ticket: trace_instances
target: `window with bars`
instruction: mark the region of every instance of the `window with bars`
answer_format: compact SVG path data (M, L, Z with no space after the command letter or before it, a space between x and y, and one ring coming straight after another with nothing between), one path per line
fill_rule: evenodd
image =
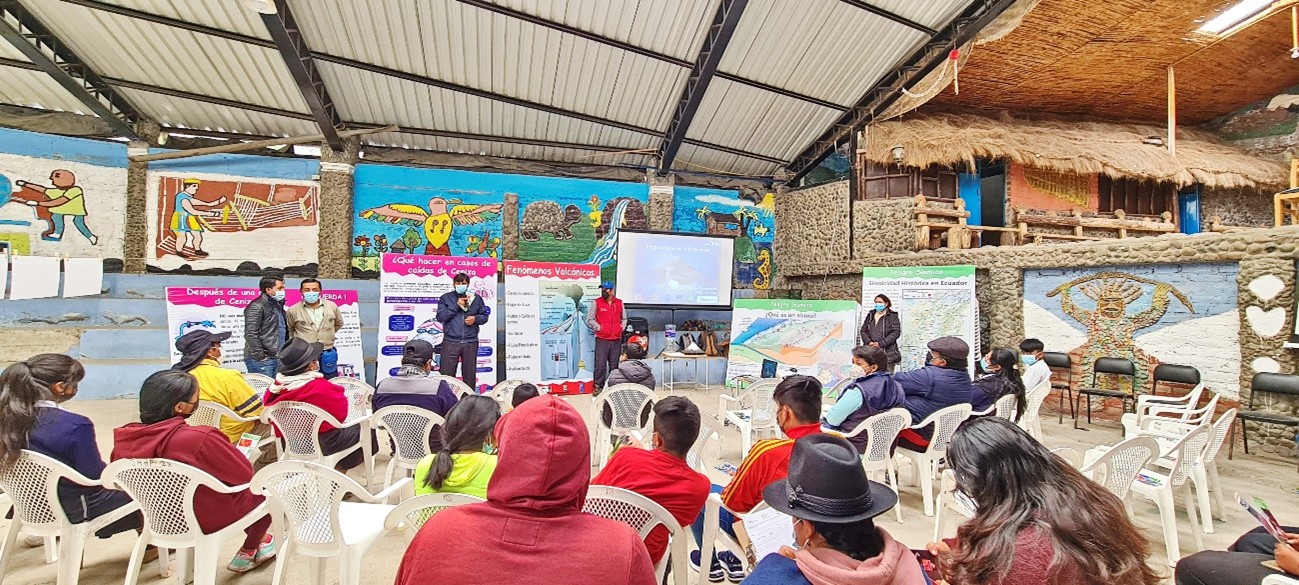
M1176 185L1125 178L1115 179L1101 174L1098 183L1098 211L1108 213L1120 208L1130 215L1144 215L1157 216L1165 212L1175 210Z
M958 176L955 170L934 166L922 169L895 165L880 165L861 158L859 162L860 173L857 200L876 199L909 198L921 193L931 199L940 199L953 200L959 197Z

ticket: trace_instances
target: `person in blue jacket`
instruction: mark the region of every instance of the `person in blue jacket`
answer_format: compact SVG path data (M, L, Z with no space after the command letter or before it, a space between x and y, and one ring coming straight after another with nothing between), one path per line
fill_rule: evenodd
M479 328L489 315L489 310L480 296L469 291L470 278L466 273L458 273L453 280L454 290L443 295L439 299L436 320L443 325L443 339L440 356L439 371L442 375L455 376L458 364L461 371L461 379L471 388L477 391L476 376L479 341Z
M911 412L913 424L918 424L937 411L953 405L970 403L973 390L973 385L968 370L969 345L960 338L948 336L935 339L927 344L929 354L925 366L919 369L895 374L894 378L901 386L906 397L905 408ZM915 451L926 451L933 431L931 426L919 429L904 429L899 436L898 446Z
M854 348L852 352L852 363L863 372L851 385L844 389L835 404L823 419L824 426L845 433L850 433L864 421L876 414L905 405L905 394L888 370L890 362L885 351L879 347L866 345ZM860 452L865 453L869 433L863 432L848 439Z

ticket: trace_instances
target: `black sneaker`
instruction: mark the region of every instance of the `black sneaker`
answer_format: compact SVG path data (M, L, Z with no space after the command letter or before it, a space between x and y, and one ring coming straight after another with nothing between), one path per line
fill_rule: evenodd
M733 583L739 583L744 580L747 575L742 563L736 555L729 551L721 551L717 556L725 568L726 578Z
M708 577L708 582L717 583L723 582L726 578L726 574L715 555L712 562ZM701 551L695 550L690 552L689 559L690 568L697 573L700 569L700 561Z

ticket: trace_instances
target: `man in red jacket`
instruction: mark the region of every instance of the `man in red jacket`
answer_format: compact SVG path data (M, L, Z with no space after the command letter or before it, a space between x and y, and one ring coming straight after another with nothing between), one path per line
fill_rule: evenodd
M593 485L605 485L625 489L647 497L665 508L683 526L692 523L700 513L710 492L710 480L687 465L686 454L700 433L701 417L698 407L687 398L680 396L668 396L654 405L654 429L652 437L653 450L631 447L619 449L606 466L592 482ZM651 562L657 564L663 556L669 543L668 530L659 525L645 539Z
M594 395L603 390L609 372L619 367L622 343L622 333L626 329L627 319L622 301L616 298L614 283L607 281L601 284L601 297L594 302L593 314L588 316L587 324L595 333L594 370Z
M404 555L395 585L482 585L508 582L535 585L585 583L608 585L656 585L655 573L644 544L628 525L581 512L590 478L590 440L585 422L574 408L555 396L542 395L522 403L498 429L500 451L497 469L488 486L487 502L448 508L432 517L417 534Z

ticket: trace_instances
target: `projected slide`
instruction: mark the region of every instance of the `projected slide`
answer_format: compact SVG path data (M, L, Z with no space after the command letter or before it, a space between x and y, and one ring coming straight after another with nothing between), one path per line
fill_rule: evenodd
M626 303L638 305L694 306L729 306L731 302L734 238L679 234L646 233L623 230L619 232L617 280L619 297Z

